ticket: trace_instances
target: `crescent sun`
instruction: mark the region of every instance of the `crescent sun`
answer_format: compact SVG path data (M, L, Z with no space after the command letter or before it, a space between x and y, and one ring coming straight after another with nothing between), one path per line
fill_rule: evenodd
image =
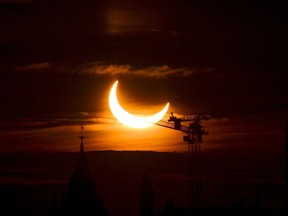
M130 127L135 128L144 128L149 127L156 123L163 118L167 111L169 106L168 102L165 107L159 112L151 116L145 117L134 115L131 114L121 107L121 106L118 101L116 92L118 81L116 81L113 85L110 91L109 98L109 106L112 113L117 120L123 124Z

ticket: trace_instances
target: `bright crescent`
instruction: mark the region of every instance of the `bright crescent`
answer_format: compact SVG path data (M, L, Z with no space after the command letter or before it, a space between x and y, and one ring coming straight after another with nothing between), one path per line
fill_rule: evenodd
M118 81L116 81L110 91L109 98L109 106L111 111L115 118L123 124L130 127L135 128L144 128L149 127L156 123L163 118L167 111L169 106L168 102L165 107L159 112L151 116L145 117L135 116L131 114L122 108L118 101L116 91Z

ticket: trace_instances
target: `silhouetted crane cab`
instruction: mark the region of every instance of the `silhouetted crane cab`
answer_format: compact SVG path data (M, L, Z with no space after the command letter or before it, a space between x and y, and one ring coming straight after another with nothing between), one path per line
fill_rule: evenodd
M180 118L177 118L176 115L175 117L173 112L170 113L170 118L168 119L169 123L170 121L174 122L174 126L175 128L173 129L180 130L181 130L181 122L184 121Z
M201 120L208 120L209 118L210 117L206 114L202 113L197 113L184 116L181 118L177 118L172 111L170 117L168 120L168 122L173 122L174 124L174 129L179 130L180 130L186 133L187 134L183 136L183 141L188 142L188 144L194 144L195 142L200 143L202 142L202 136L208 134L203 128L201 124ZM190 126L184 126L180 124L185 121L191 121L193 122L188 125Z

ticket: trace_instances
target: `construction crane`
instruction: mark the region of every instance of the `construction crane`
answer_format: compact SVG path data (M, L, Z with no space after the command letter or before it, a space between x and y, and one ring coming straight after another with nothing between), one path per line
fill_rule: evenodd
M183 141L188 142L188 151L189 155L190 163L191 164L189 173L190 177L189 192L188 203L189 207L198 210L200 209L201 201L201 178L200 180L201 174L201 162L200 158L201 154L201 150L202 136L208 134L208 132L204 130L202 124L201 126L201 121L210 119L210 115L206 113L195 113L183 116L179 118L175 116L172 111L169 118L167 122L163 121L156 123L156 125L184 132ZM182 125L182 122L190 122L189 125Z
M156 124L156 125L169 128L172 129L181 131L185 134L183 137L183 141L187 142L188 144L188 152L190 152L194 151L194 147L196 146L200 148L200 144L202 143L202 136L205 135L209 134L208 132L204 130L202 124L201 126L201 121L204 120L208 120L210 119L210 115L206 113L196 113L185 115L181 117L180 118L175 116L173 112L171 112L168 121L161 121L157 123ZM182 125L182 122L192 122L188 125Z
M172 111L168 120L169 121L159 121L156 125L184 132L183 141L188 142L188 152L191 157L188 157L191 159L190 164L190 183L188 203L189 207L200 211L201 205L201 164L201 150L202 136L209 134L200 123L204 120L209 120L211 117L211 112L207 113L195 113L187 115L180 117L176 117ZM250 114L264 112L269 112L277 110L288 110L288 103L279 104L246 108L222 111L213 111L213 117L231 116L238 115ZM288 146L287 142L288 138L288 121L287 119L286 136L286 141L285 145L286 149L286 195L288 197L288 162ZM189 125L183 125L182 122L190 122ZM287 199L287 204L288 202L288 198Z

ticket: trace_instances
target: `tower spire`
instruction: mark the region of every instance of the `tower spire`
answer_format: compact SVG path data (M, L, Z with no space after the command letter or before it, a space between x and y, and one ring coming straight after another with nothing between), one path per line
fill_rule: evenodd
M84 128L83 123L81 123L80 128L80 136L79 137L81 141L80 144L80 152L84 152L84 148L83 141L84 137L83 132Z
M85 215L87 216L92 215L105 216L109 216L109 213L106 208L102 200L99 196L96 190L95 181L94 177L89 167L84 150L83 140L84 138L83 131L84 127L82 122L80 128L80 151L74 172L73 173L69 180L69 189L61 205L59 215Z

